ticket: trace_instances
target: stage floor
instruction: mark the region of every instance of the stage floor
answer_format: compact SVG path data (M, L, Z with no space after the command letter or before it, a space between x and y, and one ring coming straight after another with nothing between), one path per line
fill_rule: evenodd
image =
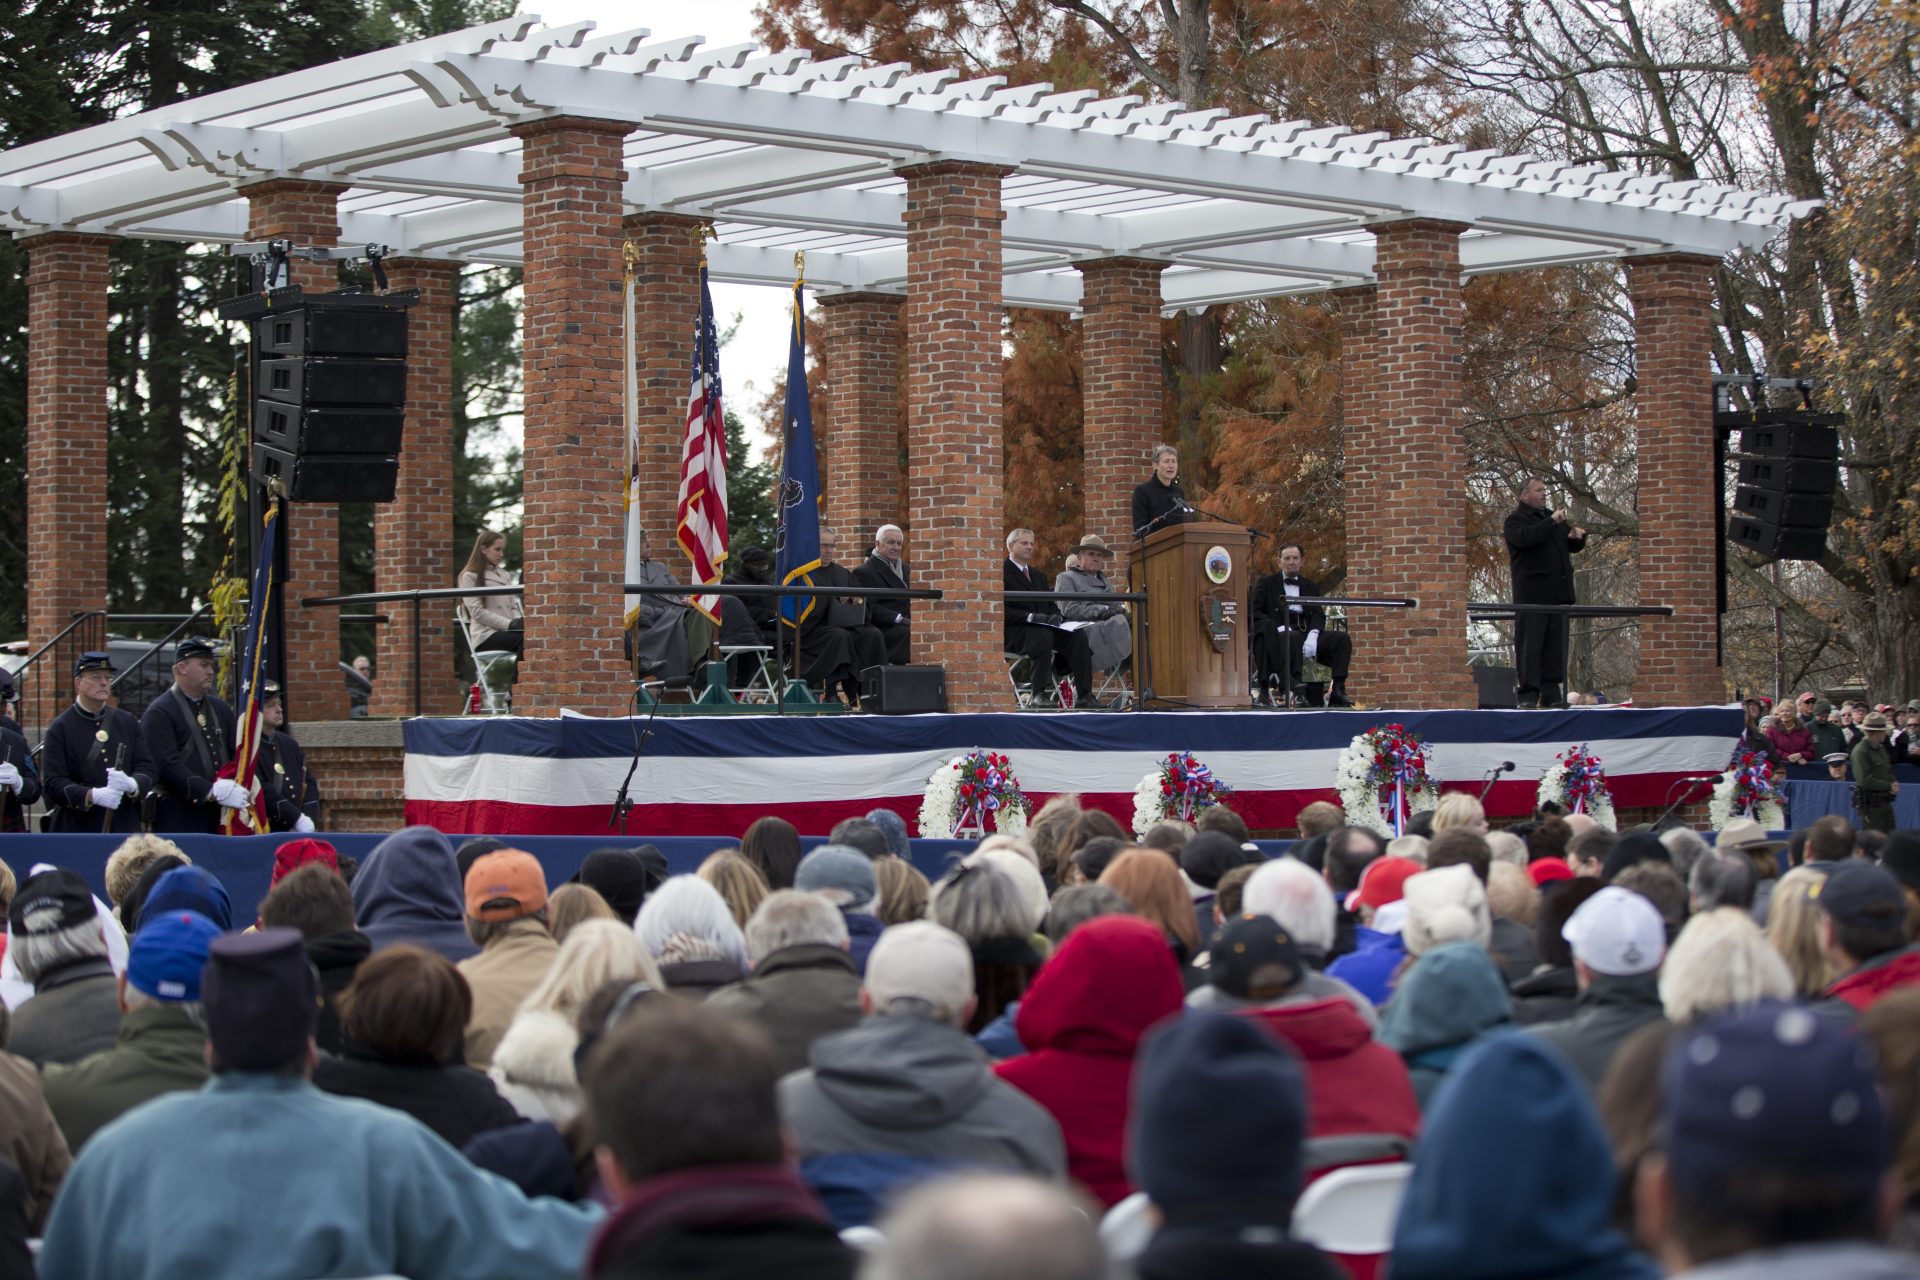
M760 815L781 815L806 834L823 834L841 819L884 806L902 813L916 836L918 808L929 776L952 756L976 747L1003 752L1036 805L1055 793L1074 792L1131 826L1134 789L1170 751L1193 751L1236 791L1231 804L1256 831L1291 828L1301 807L1318 800L1338 801L1332 782L1336 761L1353 737L1383 723L1401 723L1429 740L1430 770L1444 788L1478 792L1489 771L1511 759L1517 768L1495 783L1487 803L1494 817L1531 813L1539 779L1566 748L1585 744L1600 757L1618 807L1664 805L1676 780L1724 769L1743 722L1737 707L1667 709L1586 708L1563 711L1298 711L791 716L768 715L655 719L633 782L631 829L667 836L737 835ZM644 720L570 717L418 719L405 723L406 820L456 832L588 835L604 831Z

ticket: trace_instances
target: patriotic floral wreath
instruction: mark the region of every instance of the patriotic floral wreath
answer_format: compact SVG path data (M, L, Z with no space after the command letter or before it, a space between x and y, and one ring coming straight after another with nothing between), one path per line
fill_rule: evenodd
M1542 776L1537 795L1537 803L1553 802L1561 805L1572 813L1587 813L1599 826L1617 830L1615 811L1599 758L1591 752L1585 743L1556 755L1556 764Z
M949 838L963 831L991 829L1018 835L1026 831L1029 803L1011 770L1007 756L976 749L950 759L932 774L918 819L922 836Z
M1354 738L1339 760L1335 780L1348 823L1394 837L1404 833L1405 822L1411 814L1432 809L1438 804L1438 790L1427 774L1427 746L1422 738L1396 723L1376 728Z
M1209 768L1189 752L1175 752L1168 755L1155 770L1144 775L1134 793L1133 829L1137 836L1144 837L1147 830L1157 823L1167 820L1191 821L1198 812L1219 803L1233 788L1215 776Z
M1709 802L1709 823L1713 830L1720 830L1735 817L1749 816L1767 830L1781 830L1786 825L1782 792L1774 780L1773 766L1764 753L1742 745L1737 747L1720 783L1716 784Z

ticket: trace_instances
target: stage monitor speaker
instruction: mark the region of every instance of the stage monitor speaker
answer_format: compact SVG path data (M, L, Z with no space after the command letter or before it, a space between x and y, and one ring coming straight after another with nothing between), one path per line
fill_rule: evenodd
M1837 489L1838 468L1835 462L1826 460L1767 457L1746 459L1739 463L1736 483L1741 486L1766 489L1776 493L1830 495Z
M1825 548L1827 531L1824 527L1814 528L1787 526L1763 522L1746 516L1733 515L1728 523L1727 538L1736 545L1770 559L1789 560L1810 560L1819 558Z
M1831 520L1834 503L1832 494L1783 493L1770 488L1742 486L1736 490L1731 510L1735 515L1747 517L1759 523L1796 527L1823 532Z
M333 503L381 503L393 501L397 484L398 459L395 455L347 454L299 454L258 443L254 444L252 477L257 484L279 478L289 499L294 501Z
M1472 665L1471 670L1476 684L1478 708L1483 709L1513 709L1517 707L1516 678L1516 668L1509 666Z
M404 407L406 400L406 366L405 361L329 357L321 358L262 359L258 364L258 394L266 399L293 405Z
M256 402L254 422L256 442L296 454L359 454L392 455L400 451L403 433L404 411L388 407L304 407L263 400Z
M868 667L861 674L861 697L863 710L886 714L946 712L947 704L944 682L944 667L939 665L892 665Z
M261 358L358 357L405 359L408 354L408 316L404 310L367 310L339 307L321 309L302 307L262 317L254 322L256 349Z

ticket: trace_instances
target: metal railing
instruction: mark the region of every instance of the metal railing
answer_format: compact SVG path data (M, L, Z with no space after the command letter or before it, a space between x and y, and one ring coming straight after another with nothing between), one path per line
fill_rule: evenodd
M67 625L32 653L12 674L20 700L16 708L19 715L18 726L31 742L37 742L49 722L63 710L71 695L70 675L72 662L79 654L105 648L108 614L103 609L76 613Z

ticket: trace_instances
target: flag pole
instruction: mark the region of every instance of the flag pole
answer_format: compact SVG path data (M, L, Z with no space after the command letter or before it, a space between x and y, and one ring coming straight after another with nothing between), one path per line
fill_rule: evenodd
M804 284L804 250L796 250L794 254L795 281L792 292L793 314L791 323L798 325L802 291ZM793 627L794 639L794 651L793 666L795 679L802 679L803 661L801 619L797 616ZM783 414L783 472L785 471L790 447L793 422L791 414ZM783 500L779 506L781 524L784 528L786 507ZM777 615L783 612L785 597L775 603ZM781 702L784 707L785 695L783 691ZM777 537L776 545L783 541Z

